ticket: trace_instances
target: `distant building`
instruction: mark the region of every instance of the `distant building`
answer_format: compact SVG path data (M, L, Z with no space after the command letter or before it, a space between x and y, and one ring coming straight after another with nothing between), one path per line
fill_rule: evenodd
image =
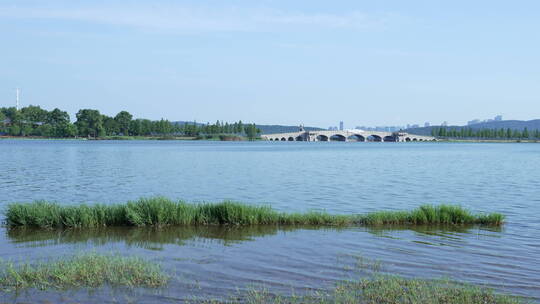
M448 126L448 122L446 121L444 121L444 122L440 125L445 127Z
M339 130L342 131L344 130L344 122L342 121L340 121L339 126Z
M430 123L429 122L425 122L424 125L424 127L430 127Z
M503 118L502 115L497 115L496 117L495 115L494 121L502 121Z
M477 124L482 122L478 119L474 119L474 120L469 121L468 120L467 125L472 125Z

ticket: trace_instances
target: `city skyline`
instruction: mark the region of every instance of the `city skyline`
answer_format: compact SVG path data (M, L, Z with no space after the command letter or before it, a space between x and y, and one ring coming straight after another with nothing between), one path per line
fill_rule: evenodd
M15 88L22 87L21 106L32 104L51 109L56 107L66 109L72 116L80 108L99 109L109 116L126 109L137 117L153 119L212 121L252 121L262 124L329 126L343 120L354 125L402 125L427 122L464 125L474 117L494 117L502 112L507 119L531 120L540 117L538 90L540 62L536 59L540 46L536 31L540 22L534 13L540 9L540 3L525 0L519 6L502 1L435 3L420 1L379 3L351 1L332 3L324 1L264 1L257 4L243 0L225 3L213 0L176 2L160 0L149 5L134 1L82 2L55 0L45 3L23 0L5 0L0 5L0 31L8 47L0 48L0 101L4 107L15 103Z

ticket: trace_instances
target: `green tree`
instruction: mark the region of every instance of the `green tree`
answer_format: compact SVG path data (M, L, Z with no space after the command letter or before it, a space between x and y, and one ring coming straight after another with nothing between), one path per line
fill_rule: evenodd
M49 112L45 121L45 122L54 126L56 125L65 124L70 122L70 118L68 113L57 108L55 108L55 109Z
M14 107L10 107L8 108L4 108L2 112L3 112L6 117L6 118L10 120L10 124L17 124L21 122L22 118L21 112L19 111Z
M129 131L130 129L131 134L135 136L139 136L143 135L142 128L142 120L140 119L135 119L130 122Z
M120 132L119 125L115 119L111 117L104 115L102 115L103 124L104 132L107 136L111 136L116 135Z
M103 120L102 116L98 110L88 109L80 109L76 115L77 120L75 124L77 127L79 135L87 137L88 136L94 137L103 136L104 133Z
M261 131L257 128L255 124L247 124L244 129L247 137L248 137L249 140L254 140L258 135Z
M42 123L46 122L49 112L43 109L42 109L38 106L34 106L30 105L30 106L22 108L20 111L22 115L22 118L28 123L34 124L38 123Z
M526 139L530 137L530 135L527 128L525 127L521 135L522 137Z
M129 112L125 111L120 111L114 118L118 125L119 131L124 135L129 135L129 130L130 124L133 118L133 117Z
M9 135L13 136L17 136L21 135L21 128L16 124L14 125L12 125L9 129Z

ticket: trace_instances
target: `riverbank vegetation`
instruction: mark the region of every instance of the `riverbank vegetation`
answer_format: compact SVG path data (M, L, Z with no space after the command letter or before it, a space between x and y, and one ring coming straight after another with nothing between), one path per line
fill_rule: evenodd
M112 138L121 139L133 137L145 137L145 139L158 139L166 137L173 139L179 138L183 139L192 138L190 139L218 138L222 136L226 138L247 139L252 140L258 137L261 132L254 124L245 124L241 121L232 123L218 121L214 124L186 123L181 124L164 120L135 119L128 111L122 111L113 117L101 114L97 109L80 109L76 115L76 120L73 124L68 113L57 108L52 111L48 111L37 106L28 106L18 110L14 107L8 108L0 108L0 135L23 137L36 136L50 138L72 138L77 137L107 139Z
M41 290L54 289L81 288L94 288L103 286L134 287L158 287L166 285L169 277L163 273L159 265L137 257L128 257L117 255L107 254L87 253L52 261L44 261L32 264L15 265L10 262L0 262L0 290L7 292L30 288Z
M448 139L458 139L481 140L493 140L506 141L510 140L514 141L521 140L540 140L540 130L530 131L526 128L519 130L507 128L495 129L482 129L447 127L440 127L431 129L431 135L439 138Z
M13 203L8 205L5 213L7 226L12 227L60 228L82 228L124 226L179 226L202 225L303 225L340 226L363 225L367 226L380 225L459 225L463 224L502 225L505 217L500 213L480 214L474 214L460 206L446 205L425 205L409 211L385 211L360 214L337 215L318 211L311 211L303 213L286 213L277 211L268 206L256 206L233 202L190 204L180 201L174 201L160 197L144 198L123 204L65 205L43 201L38 201L31 203Z
M343 282L339 284L331 291L320 291L311 295L297 296L285 296L272 294L265 289L252 289L242 295L237 296L231 301L206 301L214 304L236 302L234 303L265 304L269 303L280 304L328 304L332 303L345 304L355 303L364 304L405 304L418 303L451 304L457 303L464 304L525 304L525 300L513 296L495 293L492 289L468 284L463 284L445 280L410 279L394 276L376 276L375 278L356 281Z

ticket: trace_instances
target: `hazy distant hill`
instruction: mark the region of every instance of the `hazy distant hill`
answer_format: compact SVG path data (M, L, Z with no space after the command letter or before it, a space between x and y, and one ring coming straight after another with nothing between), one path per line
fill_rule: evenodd
M256 125L256 127L260 129L263 135L264 134L285 133L292 132L296 132L299 130L298 126L273 125L272 125ZM311 131L323 130L325 129L314 127L305 127L306 130ZM178 121L173 122L177 124L182 124L182 125L186 123L191 124L194 122ZM204 125L207 123L203 123L197 122L197 125Z
M540 118L535 120L526 121L514 120L508 120L498 121L484 122L476 124L464 126L449 126L446 128L457 129L465 128L480 129L500 129L502 128L507 129L509 128L513 130L522 130L526 127L529 131L533 130L540 129ZM429 127L413 128L406 129L406 132L413 134L422 135L430 135L433 128L438 128L441 126L433 126Z

